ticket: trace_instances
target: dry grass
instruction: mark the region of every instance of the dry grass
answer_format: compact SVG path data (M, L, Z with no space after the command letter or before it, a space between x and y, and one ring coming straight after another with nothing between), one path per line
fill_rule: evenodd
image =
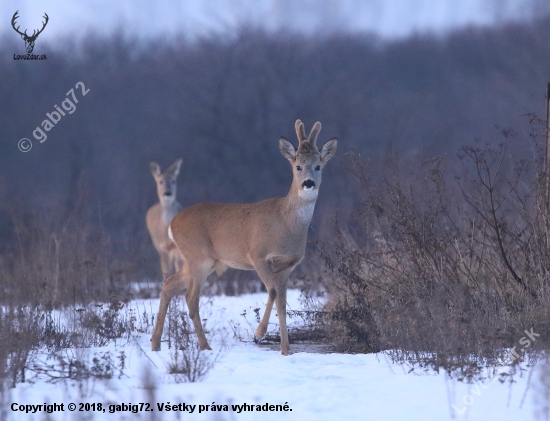
M201 351L198 341L191 328L191 324L187 313L181 309L182 304L179 297L175 297L171 302L168 313L168 345L171 350L171 361L167 368L169 373L174 375L175 382L195 382L203 380L214 366L221 356L222 349L224 348L223 340L220 348L216 351ZM203 306L203 318L205 314L207 317L202 319L206 334L210 337L223 333L218 329L208 329L207 322L209 313L208 308Z
M329 299L316 325L325 331L329 341L343 352L373 352L390 349L392 357L401 361L412 361L438 369L442 367L467 378L476 374L482 366L496 365L505 348L520 347L518 342L527 335L523 331L532 329L540 335L525 348L525 354L535 357L540 349L548 349L550 320L550 213L546 211L545 174L541 170L541 150L535 137L530 147L539 152L534 159L513 162L509 148L517 139L513 133L504 130L497 144L477 144L462 148L459 154L459 176L451 179L443 156L425 160L415 170L402 174L395 154L389 154L381 180L372 181L366 161L354 154L348 156L350 167L359 182L360 195L351 220L342 223L337 217L333 222L333 240L319 245L318 252L332 273L325 285L329 293Z

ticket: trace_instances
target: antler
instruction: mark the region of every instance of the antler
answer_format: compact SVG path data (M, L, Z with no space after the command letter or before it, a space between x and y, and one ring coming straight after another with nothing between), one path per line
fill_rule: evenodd
M43 22L43 27L39 30L34 30L32 35L28 37L27 31L26 29L24 33L18 30L20 26L16 27L18 28L15 27L16 21L19 16L18 15L18 11L16 11L12 18L12 25L13 29L27 40L31 41L35 40L38 36L45 28L49 20L47 13L44 14L43 18L45 18L45 22Z
M297 121L296 119L295 126L296 132L299 142L300 143L301 143L307 139L305 131L304 125L300 119L298 119Z
M321 129L321 122L316 122L311 130L309 136L306 136L305 127L301 120L297 119L295 123L295 127L297 136L300 144L304 142L311 145L315 146L317 138Z
M11 21L13 29L18 33L23 36L27 36L25 30L25 33L20 32L19 29L19 25L16 29L16 26L15 28L16 20L19 16L18 15L18 11L16 11L13 16Z
M316 143L317 138L321 129L321 123L317 121L314 125L307 140L310 144L315 145Z
M37 30L33 31L33 36L31 37L35 38L43 31L47 24L49 20L47 13L45 13L43 17L44 19L45 17L45 22L43 22L43 26L36 34L35 36L34 32Z
M46 18L46 22L43 22L42 24L42 28L39 32L38 30L38 34L35 35L37 36L42 32L48 23L48 21L51 19L47 16L49 15L45 12L44 11L44 16L42 16L45 20Z

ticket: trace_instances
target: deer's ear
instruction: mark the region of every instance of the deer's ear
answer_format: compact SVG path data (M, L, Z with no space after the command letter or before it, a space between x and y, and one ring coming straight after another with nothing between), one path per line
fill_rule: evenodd
M182 160L181 158L176 161L164 172L169 173L170 173L175 177L177 177L180 171L181 166L182 162Z
M337 147L337 138L333 138L328 141L325 144L322 148L321 153L321 160L325 163L329 161L334 155L336 151Z
M279 148L283 156L287 159L292 162L295 160L296 156L296 150L294 146L288 140L283 137L282 136L279 140Z
M155 162L151 162L150 165L150 169L152 174L155 178L161 175L161 169L159 165Z

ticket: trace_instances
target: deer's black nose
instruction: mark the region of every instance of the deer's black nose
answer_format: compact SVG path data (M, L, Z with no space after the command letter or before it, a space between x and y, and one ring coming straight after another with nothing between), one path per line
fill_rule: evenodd
M306 189L311 189L315 187L315 182L313 180L309 179L302 183L302 187Z
M164 196L170 197L172 194L171 192L166 192L165 191Z

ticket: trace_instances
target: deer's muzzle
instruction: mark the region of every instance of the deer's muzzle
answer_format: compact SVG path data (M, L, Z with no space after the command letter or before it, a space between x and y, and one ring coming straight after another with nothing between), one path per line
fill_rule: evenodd
M315 187L315 183L313 180L309 179L302 183L302 188L305 190L311 190Z

